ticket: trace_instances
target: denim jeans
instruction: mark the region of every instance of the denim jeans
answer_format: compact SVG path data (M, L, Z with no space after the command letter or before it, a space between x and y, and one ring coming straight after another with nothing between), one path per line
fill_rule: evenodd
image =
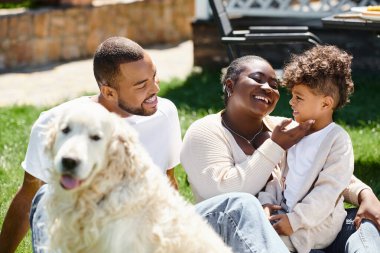
M346 252L351 253L371 253L380 252L380 233L372 222L368 220L364 220L357 231L354 222L355 217L358 210L357 208L349 208L351 209L346 209L347 215L341 230L334 241L329 247L324 250L325 253L342 253Z
M48 233L46 230L46 215L42 198L47 189L47 184L44 184L38 191L33 199L30 214L30 225L32 233L32 245L34 253L48 253L45 247L47 243L48 237Z
M364 220L361 225L357 232L352 235L348 240L345 246L346 252L369 253L376 253L380 252L380 231L378 231L372 221Z

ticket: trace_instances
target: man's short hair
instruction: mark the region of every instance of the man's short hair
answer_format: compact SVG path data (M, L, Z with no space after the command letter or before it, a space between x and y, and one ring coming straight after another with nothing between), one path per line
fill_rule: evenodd
M99 45L94 55L93 66L94 75L99 87L106 85L118 89L118 79L120 72L120 65L124 63L134 62L140 60L144 58L144 51L142 47L135 42L129 39L122 37L110 37Z

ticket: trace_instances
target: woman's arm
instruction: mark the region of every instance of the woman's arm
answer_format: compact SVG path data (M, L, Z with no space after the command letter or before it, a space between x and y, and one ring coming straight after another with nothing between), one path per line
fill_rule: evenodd
M359 207L355 220L355 224L357 228L360 226L362 219L368 219L374 222L378 229L380 230L380 202L369 186L365 184L360 180L354 176L352 176L349 186L345 190L343 195L346 201Z
M372 191L371 189L363 189L359 194L359 208L356 216L354 221L357 228L360 226L362 219L368 219L374 222L377 227L377 228L380 232L380 202L376 196Z
M371 190L371 188L353 175L351 178L350 183L346 189L344 190L343 194L345 201L354 205L359 206L359 198L360 192L364 190L364 189L368 189Z

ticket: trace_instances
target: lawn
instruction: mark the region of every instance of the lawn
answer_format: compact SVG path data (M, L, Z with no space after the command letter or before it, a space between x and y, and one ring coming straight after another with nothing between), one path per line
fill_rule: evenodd
M372 187L379 198L380 196L380 116L378 112L380 106L380 76L358 74L354 76L356 90L349 105L335 115L335 120L348 131L353 141L355 156L355 174ZM11 200L21 182L23 174L20 164L24 157L28 141L29 132L33 123L37 118L40 112L47 108L24 107L10 107L0 108L0 227ZM223 106L221 88L219 82L219 73L208 71L204 73L193 74L185 80L174 80L170 82L161 84L161 96L169 98L177 105L183 134L193 121L207 114L219 111ZM180 185L181 194L190 201L194 201L190 190L182 166L177 166L176 175ZM288 103L289 97L286 91L282 90L281 98L276 110L272 115L291 116ZM17 252L30 252L30 237L23 241Z

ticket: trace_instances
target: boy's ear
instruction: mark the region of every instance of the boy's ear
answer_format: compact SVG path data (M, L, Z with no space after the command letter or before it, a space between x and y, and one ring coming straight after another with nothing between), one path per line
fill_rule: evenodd
M330 96L325 96L323 99L322 103L322 107L325 109L333 109L334 107L334 99Z
M108 100L117 100L118 98L118 94L116 90L116 89L113 88L109 86L103 85L102 85L100 89L100 91L103 97Z

